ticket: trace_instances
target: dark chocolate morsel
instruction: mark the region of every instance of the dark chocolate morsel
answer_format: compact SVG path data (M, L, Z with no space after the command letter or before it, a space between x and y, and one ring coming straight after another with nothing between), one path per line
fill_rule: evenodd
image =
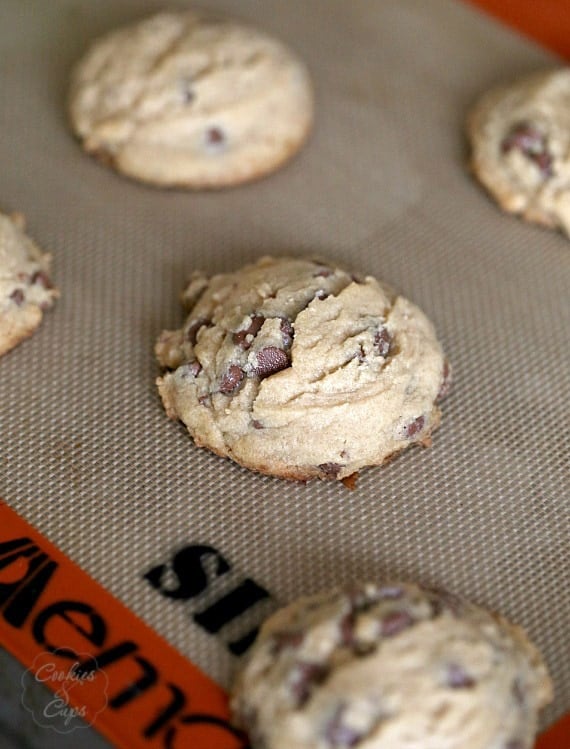
M406 438L410 439L418 435L423 431L425 424L425 417L421 415L406 425L404 429L404 434Z
M33 273L30 280L31 284L37 284L48 290L53 288L53 284L45 272L41 270L38 270Z
M294 330L290 320L287 318L281 318L280 327L283 343L284 348L289 349L292 344L294 336Z
M318 467L324 475L328 478L337 478L338 474L344 466L340 464L331 462L325 463L319 465Z
M414 620L406 611L393 611L384 618L381 624L381 632L384 637L391 637L399 634L413 624Z
M229 367L224 374L221 379L219 387L219 391L224 394L231 394L238 388L244 377L244 372L239 366L234 364Z
M256 355L256 363L252 370L253 374L261 378L274 374L288 367L290 363L287 353L281 349L273 346L259 350Z
M514 125L501 144L501 152L508 153L514 149L518 150L525 156L536 164L538 168L544 177L550 177L553 173L552 165L553 159L548 149L547 136L531 123L527 122L521 122Z
M374 347L379 355L385 358L389 355L392 343L392 337L389 332L385 327L381 327L376 333L374 339Z
M24 301L24 292L20 289L16 289L10 294L9 298L18 306L21 306Z
M291 683L291 690L296 702L297 707L301 707L307 702L314 687L322 683L328 675L329 671L328 667L322 664L307 662L300 662L296 664Z
M234 333L232 339L234 344L239 345L246 351L251 345L251 341L248 340L248 336L255 337L265 322L265 317L261 315L252 315L249 326L245 329L240 330Z
M465 689L471 688L475 685L475 681L459 663L451 663L447 665L446 680L448 686L454 689Z
M186 332L186 337L189 342L193 345L195 345L197 341L197 337L198 333L202 327L211 325L211 321L206 318L198 318L191 323Z

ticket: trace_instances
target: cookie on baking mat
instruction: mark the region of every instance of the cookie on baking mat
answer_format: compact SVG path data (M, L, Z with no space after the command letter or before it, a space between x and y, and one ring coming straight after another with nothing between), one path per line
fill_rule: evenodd
M158 186L196 188L221 188L256 179L277 169L300 149L309 134L313 118L313 97L309 75L303 63L283 43L260 31L237 22L193 11L163 12L97 39L73 72L70 100L71 123L86 150L126 175Z
M365 466L378 465L412 444L429 444L430 435L441 419L437 403L449 387L449 368L431 323L415 305L371 277L359 278L326 262L303 259L266 257L236 272L207 277L196 272L182 297L189 314L182 329L162 332L155 349L160 364L171 371L157 381L168 415L183 420L196 443L254 470L286 478L303 480L313 478L345 480Z
M276 613L265 623L233 690L232 707L236 722L249 733L252 749L344 749L355 747L366 749L532 749L539 710L552 699L552 685L542 658L521 628L459 597L407 583L369 584L301 599Z
M468 119L468 131L472 147L471 167L478 178L505 211L520 215L527 220L570 233L570 68L534 74L516 82L490 91L475 106Z
M0 355L4 354L33 333L40 324L43 316L43 312L52 306L58 293L53 287L49 278L51 258L48 254L44 254L24 232L24 220L22 214L7 215L0 213Z

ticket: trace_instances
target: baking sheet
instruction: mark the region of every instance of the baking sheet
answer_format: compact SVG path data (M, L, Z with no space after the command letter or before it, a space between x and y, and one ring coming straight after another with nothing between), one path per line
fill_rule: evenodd
M227 647L276 606L305 593L356 579L396 576L451 588L522 623L544 653L555 681L556 702L543 713L546 726L570 705L568 561L568 453L570 244L566 238L502 215L467 174L463 119L473 99L491 85L559 61L454 0L287 0L218 0L200 3L253 22L284 39L309 63L317 89L317 126L307 149L283 171L256 184L215 194L160 191L121 178L84 155L68 131L64 106L70 67L96 35L171 4L130 0L2 0L0 11L0 209L24 211L31 235L54 255L54 278L63 295L38 334L0 361L0 495L94 577L218 681L227 686L238 659ZM155 389L154 339L162 329L175 327L183 318L177 295L191 270L233 269L266 253L326 256L386 280L420 305L435 323L454 368L456 386L444 406L443 424L430 451L412 450L385 468L364 471L354 492L325 483L294 484L256 475L193 446L184 429L166 418ZM183 547L200 544L214 547L232 568L192 601L166 598L143 576ZM197 625L192 617L248 577L271 595L214 634ZM162 587L176 584L167 566Z

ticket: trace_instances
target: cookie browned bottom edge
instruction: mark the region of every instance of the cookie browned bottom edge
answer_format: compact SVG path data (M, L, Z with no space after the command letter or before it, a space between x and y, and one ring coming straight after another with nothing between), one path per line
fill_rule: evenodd
M430 414L431 424L429 430L423 435L422 440L403 447L385 456L376 462L371 462L346 477L338 478L325 472L317 466L302 466L292 467L283 462L276 463L271 466L264 464L251 464L236 458L229 452L222 452L199 440L186 428L196 446L209 451L220 457L225 458L238 465L253 472L277 478L293 481L305 482L315 479L326 481L336 481L344 484L347 489L353 489L361 470L384 465L392 461L402 453L415 446L430 447L432 443L431 436L439 426L441 422L441 411L436 405ZM184 423L176 414L175 418Z
M302 151L306 144L313 129L314 119L311 115L305 128L297 139L291 142L288 147L283 149L279 157L269 162L263 167L259 167L251 172L231 179L220 179L196 181L189 180L163 181L140 176L131 171L127 171L121 168L115 154L101 146L96 148L88 149L85 144L85 139L80 136L76 135L77 140L85 154L93 158L101 164L130 181L164 190L207 191L218 191L251 183L269 176L283 167Z

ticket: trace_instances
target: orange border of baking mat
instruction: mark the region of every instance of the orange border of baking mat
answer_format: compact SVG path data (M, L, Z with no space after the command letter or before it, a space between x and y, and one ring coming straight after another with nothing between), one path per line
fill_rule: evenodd
M480 8L531 38L566 58L570 59L570 3L566 0L464 0Z
M244 741L229 724L228 697L221 688L4 503L0 499L0 643L29 669L28 678L43 682L62 697L64 706L73 708L117 747L127 749L178 749L185 746L194 749L244 749ZM67 680L66 692L62 695L58 679Z
M70 690L66 695L69 705L83 711L86 720L120 749L148 749L188 747L195 749L243 749L244 743L229 727L227 697L223 690L82 570L68 557L0 500L0 644L21 661L36 676L42 673L66 673L78 661L93 680L85 679L77 693ZM541 736L535 749L563 749L569 745L570 719L569 714ZM41 678L55 693L58 683Z

